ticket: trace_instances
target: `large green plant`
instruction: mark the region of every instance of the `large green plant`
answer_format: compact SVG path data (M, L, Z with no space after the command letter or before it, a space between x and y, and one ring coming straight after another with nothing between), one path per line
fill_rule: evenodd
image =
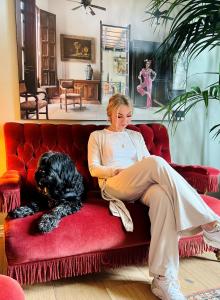
M150 6L152 13L157 10L163 11L164 22L167 22L165 17L172 17L173 18L168 35L161 45L157 53L158 58L162 60L164 58L172 58L176 55L183 55L187 54L190 60L198 55L206 49L212 49L220 46L220 0L173 0L172 2L165 0L152 0ZM179 111L184 111L185 115L200 102L203 102L207 109L211 100L220 101L220 70L216 70L216 74L219 74L219 81L212 84L203 90L199 86L193 87L188 91L174 98L166 105L162 107L159 111L165 111L164 116L165 117L169 115L171 124L175 127L178 123L178 119L176 117ZM220 124L216 124L210 131L215 131L215 137L220 135ZM216 62L217 69L220 62Z
M185 115L199 103L203 103L206 109L208 109L209 103L215 101L220 101L220 82L216 82L211 84L206 88L202 90L199 86L194 86L188 91L179 95L171 100L165 105L156 112L165 111L162 119L169 119L169 123L174 133L178 124L178 122L180 113ZM220 134L220 124L217 124L210 129L210 132L216 131L213 136L216 137ZM204 72L207 74L218 74L220 79L220 73L208 72Z

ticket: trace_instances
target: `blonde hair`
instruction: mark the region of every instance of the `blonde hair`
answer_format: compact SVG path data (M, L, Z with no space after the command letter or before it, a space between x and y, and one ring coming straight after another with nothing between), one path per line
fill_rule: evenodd
M133 107L131 102L129 98L124 95L118 93L114 95L109 99L109 102L107 108L107 115L110 120L110 116L111 117L113 111L118 109L121 105L124 105L130 107L133 112Z

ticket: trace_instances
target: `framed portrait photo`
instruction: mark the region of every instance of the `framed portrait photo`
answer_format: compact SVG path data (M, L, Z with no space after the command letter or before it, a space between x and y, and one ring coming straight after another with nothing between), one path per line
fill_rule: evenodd
M94 63L95 61L95 39L90 37L79 36L71 35L67 35L62 34L60 35L61 53L61 60L64 61L74 61L78 60L79 61L89 63L87 62Z

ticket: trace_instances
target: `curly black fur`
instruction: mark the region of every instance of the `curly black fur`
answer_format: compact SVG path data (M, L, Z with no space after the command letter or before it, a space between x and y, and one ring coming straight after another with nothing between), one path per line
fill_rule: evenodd
M84 191L83 178L76 168L69 156L63 153L49 151L43 154L39 160L38 167L35 174L35 178L38 189L47 201L46 200L46 205L40 201L35 201L27 204L16 209L9 215L14 218L19 218L34 214L36 212L46 208L50 208L49 212L43 214L39 221L38 226L39 230L44 233L49 232L58 226L61 218L76 212L82 207L82 199Z

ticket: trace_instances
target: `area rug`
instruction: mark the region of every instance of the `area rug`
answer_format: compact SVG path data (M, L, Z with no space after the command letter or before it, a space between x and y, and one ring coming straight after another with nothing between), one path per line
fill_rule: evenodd
M187 300L211 300L209 299L214 300L220 300L220 286L219 288L207 290L198 292L199 293L194 293L188 296L187 295Z

